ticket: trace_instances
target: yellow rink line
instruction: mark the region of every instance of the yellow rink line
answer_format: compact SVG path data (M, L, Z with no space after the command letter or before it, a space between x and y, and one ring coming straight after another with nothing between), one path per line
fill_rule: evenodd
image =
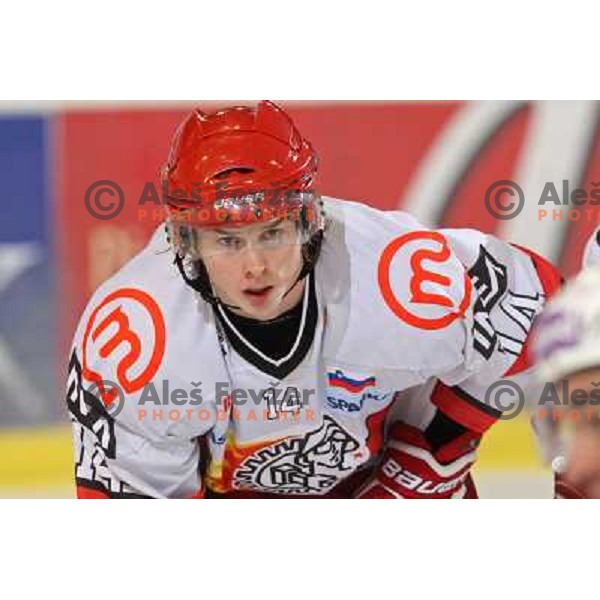
M58 426L29 429L0 429L0 487L16 487L21 486L30 488L60 485L70 485L73 481L73 464L70 426ZM478 470L499 469L537 469L541 467L533 436L526 418L520 417L514 420L497 423L485 437L480 448L478 466Z
M73 457L71 431L69 426L53 426L55 427L23 428L10 428L0 429L0 486L9 487L25 486L30 487L42 487L56 485L68 485L73 483Z
M498 422L484 435L479 451L478 469L508 469L537 470L545 468L527 415L523 414L514 419Z

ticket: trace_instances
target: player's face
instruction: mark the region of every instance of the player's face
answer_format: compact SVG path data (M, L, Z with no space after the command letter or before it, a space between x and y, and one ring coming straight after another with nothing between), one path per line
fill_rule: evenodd
M573 429L568 436L567 463L567 469L564 475L565 480L589 498L600 498L600 422L598 406L589 403L575 406L569 406L569 415L561 425L563 427L571 425ZM594 369L571 376L568 381L571 393L575 390L584 390L588 398L593 390L597 389L597 383L600 379L600 369Z
M203 259L216 294L225 303L236 308L238 314L259 320L273 319L297 304L302 297L304 281L294 286L302 266L301 241L298 235L296 223L290 220L279 220L240 227L220 228L203 232L200 244L200 255Z

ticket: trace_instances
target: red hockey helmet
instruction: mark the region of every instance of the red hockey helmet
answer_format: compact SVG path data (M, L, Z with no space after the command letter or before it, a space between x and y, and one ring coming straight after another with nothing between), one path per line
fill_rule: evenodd
M244 106L231 107L209 114L197 109L192 112L176 131L171 147L168 161L161 171L163 186L167 188L167 209L169 214L191 209L198 212L200 225L216 225L228 221L243 222L250 211L252 220L270 220L271 216L264 208L273 210L298 207L298 199L294 193L311 190L317 169L317 156L310 143L302 137L289 116L272 102L261 101L255 109Z

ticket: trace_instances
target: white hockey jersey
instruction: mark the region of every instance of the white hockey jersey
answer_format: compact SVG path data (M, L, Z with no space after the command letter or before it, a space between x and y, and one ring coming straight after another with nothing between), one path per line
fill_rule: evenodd
M146 248L95 292L81 318L70 356L67 401L73 424L77 486L81 497L192 497L211 492L307 495L331 494L362 473L366 478L385 445L385 428L390 419L401 419L414 426L425 427L438 408L466 427L484 432L501 414L486 395L490 383L526 367L522 353L530 326L557 280L551 266L533 254L473 230L427 230L405 212L383 212L358 203L325 198L329 223L312 281L318 307L311 346L298 366L279 380L232 348L214 309L182 280L162 227L158 228ZM295 347L300 343L307 320L305 308Z

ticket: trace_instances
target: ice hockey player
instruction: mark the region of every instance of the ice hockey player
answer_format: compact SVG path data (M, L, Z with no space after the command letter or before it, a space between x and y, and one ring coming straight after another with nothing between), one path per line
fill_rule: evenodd
M537 367L529 401L541 445L547 460L556 473L556 495L561 498L600 498L600 228L590 239L584 252L583 269L545 308L536 323L532 337L531 351Z
M553 267L538 255L474 230L429 230L403 211L383 212L364 204L320 196L316 188L317 155L286 113L271 102L261 102L255 107L234 107L207 114L195 109L177 130L161 177L169 192L166 219L143 250L95 292L81 318L70 356L67 401L73 424L78 497L86 498L129 497L283 497L450 498L477 497L470 473L481 436L499 419L503 406L486 396L490 385L502 377L527 378L529 370L524 350L532 321L560 281Z

